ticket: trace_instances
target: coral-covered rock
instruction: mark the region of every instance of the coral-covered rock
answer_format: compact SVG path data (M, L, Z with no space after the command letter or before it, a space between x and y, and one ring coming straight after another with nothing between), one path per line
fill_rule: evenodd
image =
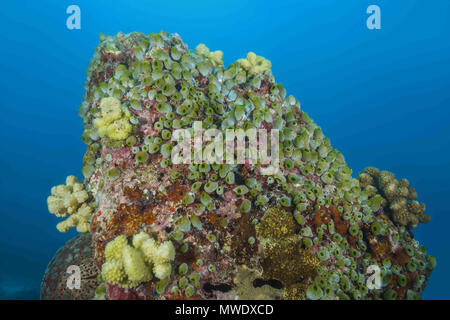
M421 205L408 201L416 197L405 181L396 182L395 196L389 197L388 185L368 172L355 179L342 154L332 146L329 139L280 83L275 82L269 61L252 53L228 66L223 66L221 50L212 52L204 45L199 45L195 51L189 50L178 35L162 33L148 35L136 33L102 37L87 71L86 93L79 111L84 127L83 140L87 145L82 172L92 214L90 221L94 259L104 281L97 291L97 297L111 299L408 299L419 297L436 262L413 238L410 228L417 223L399 215L403 209L418 216L418 220L428 220ZM384 197L391 201L388 209ZM45 283L53 281L48 274Z

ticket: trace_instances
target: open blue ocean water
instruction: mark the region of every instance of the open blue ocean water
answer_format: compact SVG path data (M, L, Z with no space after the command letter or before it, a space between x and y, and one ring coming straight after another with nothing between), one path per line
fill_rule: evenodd
M192 48L202 42L213 50L222 49L226 65L252 51L271 60L274 77L286 87L288 94L293 94L344 156L355 174L367 166L374 166L394 172L399 178L407 178L418 191L420 201L425 203L432 221L415 229L415 236L437 260L437 265L423 294L424 299L450 299L450 217L449 210L450 186L450 0L397 0L245 1L241 0L215 1L143 1L66 0L19 1L5 0L0 11L0 167L2 171L0 179L0 299L38 299L41 278L48 263L57 249L76 233L60 234L56 229L57 218L47 212L46 199L52 186L62 183L68 174L81 175L82 157L87 147L81 142L82 122L76 113L84 92L85 72L101 33L114 35L119 32L141 31L147 33L165 31L178 34ZM73 3L81 8L81 30L69 30L66 26L66 8ZM378 5L381 10L381 30L369 30L366 25L368 5Z

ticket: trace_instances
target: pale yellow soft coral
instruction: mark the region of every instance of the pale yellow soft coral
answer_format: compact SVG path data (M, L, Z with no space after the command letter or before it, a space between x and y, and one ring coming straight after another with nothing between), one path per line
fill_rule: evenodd
M128 238L124 235L120 235L115 238L106 245L104 254L106 260L102 267L102 275L104 280L110 283L117 284L125 288L137 286L140 283L148 281L152 279L151 267L145 262L144 257L141 251L128 244Z
M210 52L209 48L205 45L205 44L201 43L195 49L196 54L200 56L208 56Z
M265 71L271 69L271 62L268 60L260 56L258 56L254 53L250 51L245 59L240 59L237 61L243 69L247 71L250 75L254 75Z
M156 242L153 238L150 238L142 242L140 249L141 249L147 262L149 263L153 263L154 259L155 261L156 253L158 248L158 244Z
M127 239L125 235L120 235L115 238L106 245L104 253L107 261L110 260L122 260L122 252L123 248L127 245Z
M137 249L140 249L143 242L149 239L150 239L150 235L144 232L141 232L133 236L132 242L134 247Z
M114 97L107 97L101 99L100 106L100 112L94 120L94 125L97 129L100 137L107 137L113 140L123 140L128 137L132 130L132 126L129 121L130 117L130 112L126 109L122 110L120 101Z
M72 175L67 177L65 185L60 185L56 186L51 189L51 194L47 199L48 208L49 212L59 217L66 217L68 213L70 216L65 221L61 222L57 225L57 229L61 232L67 232L71 227L76 227L78 232L84 233L89 231L89 222L93 209L87 203L89 196L88 192L85 189L83 184L79 182L75 176Z
M103 264L102 269L102 278L107 282L114 284L118 284L125 279L126 275L124 267L122 261L112 260L111 261L107 261Z
M48 208L50 212L58 217L64 217L68 214L74 213L82 203L86 201L89 197L88 193L84 188L83 184L78 182L76 176L68 176L66 179L66 184L56 186L51 189L51 195L47 199Z
M90 226L89 220L90 220L93 211L92 207L84 203L83 203L76 213L69 216L66 220L61 222L57 224L58 231L63 232L67 232L70 228L75 227L78 232L83 233L89 232Z
M158 248L156 258L157 261L163 263L172 261L175 257L175 249L172 242L170 241L166 241L162 243L161 243Z
M209 55L209 57L213 62L215 67L222 67L223 65L223 53L221 50L217 50L213 52L212 51Z
M172 270L171 267L171 261L173 261L175 257L175 249L171 241L166 241L160 244L156 243L153 239L150 238L142 243L141 249L147 261L151 262L153 265L153 271L156 277L160 279L164 279L170 276Z
M158 264L153 267L153 272L157 278L161 279L165 279L169 277L172 271L172 267L170 263L161 263L163 264Z
M127 245L122 249L123 260L125 271L128 277L128 279L134 282L145 282L151 280L152 276L150 269L145 263L142 253L134 248L128 245Z
M215 67L222 67L223 65L223 52L219 50L218 50L211 52L210 51L208 47L202 43L197 46L195 50L196 54L200 56L209 58Z
M129 243L128 238L124 235L118 236L108 243L105 248L105 262L102 268L102 273L107 282L113 283L125 288L135 287L141 283L151 280L154 275L161 280L166 279L172 274L172 267L171 263L175 258L175 249L171 241L167 241L160 243L156 241L148 234L143 231L133 236L131 243Z
M66 216L69 210L73 212L75 208L67 208L65 205L64 200L65 194L70 193L70 190L64 185L58 185L60 186L56 186L51 189L51 194L47 199L48 210L53 214L57 216L58 217L62 217Z

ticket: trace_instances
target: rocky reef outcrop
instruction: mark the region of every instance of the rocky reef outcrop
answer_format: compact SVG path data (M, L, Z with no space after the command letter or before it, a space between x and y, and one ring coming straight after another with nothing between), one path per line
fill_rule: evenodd
M424 206L413 200L418 196L405 180L397 181L393 175L370 167L358 176L352 173L341 153L333 147L330 140L280 83L275 83L269 60L250 52L246 57L224 67L221 50L212 51L202 44L190 51L178 35L161 32L148 35L137 33L102 36L87 72L86 92L79 110L85 128L81 139L88 145L83 161L84 186L55 188L49 199L50 211L59 215L80 215L57 227L61 232L76 226L80 232L89 232L93 252L92 261L99 270L97 293L79 295L74 298L123 299L419 299L436 261L413 237L412 228L430 219L424 212ZM219 154L232 161L211 160L210 153L228 130L244 132L242 154L232 154L228 148ZM190 161L175 161L182 151L176 132L194 138L199 129L209 133L209 140L204 134L196 148L187 150ZM65 280L45 275L43 298L65 298L48 293L53 281ZM254 148L254 141L267 142L268 153ZM266 161L269 153L275 162ZM57 259L48 267L51 272ZM78 199L76 191L84 192Z

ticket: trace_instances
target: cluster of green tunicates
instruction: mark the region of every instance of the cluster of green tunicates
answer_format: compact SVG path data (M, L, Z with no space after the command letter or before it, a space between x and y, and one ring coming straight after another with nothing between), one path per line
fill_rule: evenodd
M404 227L400 227L398 233L392 222L385 220L376 220L373 214L379 207L373 208L374 196L369 198L354 179L349 179L348 183L342 183L342 190L338 187L337 192L343 199L336 201L331 194L331 203L338 206L342 218L349 223L347 233L356 239L356 247L350 246L348 240L335 231L333 220L314 229L305 225L305 217L301 214L306 208L297 206L294 216L301 228L302 244L305 248L313 246L320 246L316 256L325 264L332 258L337 269L333 271L333 279L340 278L339 286L334 282L327 281L329 275L323 275L308 287L306 294L309 299L325 299L337 297L341 299L364 299L369 293L373 298L396 299L398 288L410 285L413 281L412 287L408 290L405 298L411 299L420 297L419 293L425 282L425 272L433 269L436 262L434 257L425 254L425 247L419 247L417 241L410 238L408 230ZM380 267L382 282L381 288L368 288L366 271L369 266L380 265L379 261L371 256L367 251L367 246L364 226L369 225L369 231L373 237L379 236L390 237L392 242L405 250L411 260L403 265L393 265L389 259L385 259ZM320 190L315 189L317 184L310 180L304 181L305 195L299 196L303 202L305 198L317 200ZM330 236L332 240L323 245L324 235ZM395 274L395 284L393 279Z
M356 248L350 247L346 238L342 237L339 233L335 233L333 229L333 224L327 225L324 224L315 230L314 235L309 227L303 228L301 232L303 239L302 244L307 248L322 243L324 231L328 230L332 236L332 240L325 246L321 246L316 254L320 261L326 266L328 259L333 259L333 268L324 268L319 270L318 275L314 281L307 289L306 294L309 299L333 299L337 297L341 299L363 299L369 292L366 285L367 277L362 269L359 269L356 259L361 259L365 248ZM365 258L369 257L365 254Z
M322 186L338 181L342 183L342 189L346 190L351 174L341 154L332 148L329 140L305 113L298 113L299 101L292 96L286 97L286 91L281 84L273 85L269 91L269 105L266 100L251 91L259 89L264 77L273 77L267 71L270 66L264 59L253 54L232 64L226 69L222 67L218 52L210 52L204 45L200 45L194 52L187 50L178 37L169 37L165 32L152 36L137 35L131 40L137 42L136 59L131 65L117 64L114 69L114 74L107 83L101 82L92 96L97 100L107 96L113 96L119 99L126 97L126 107L131 110L141 110L144 106L139 102L144 99L157 100L156 110L162 114L153 125L158 134L141 138L132 135L126 139L125 143L135 155L136 165L147 162L150 154L160 153L163 157L162 167L170 167L170 157L174 146L170 140L172 129L189 128L196 119L203 119L203 128L239 128L243 129L258 128L262 122L272 123L273 127L280 130L280 141L282 145L280 155L285 169L297 168L306 176L315 175L320 176L322 185L313 186L305 190L305 201L292 186L301 186L303 182L299 175L291 174L286 178L281 172L274 177L274 181L282 184L287 193L293 193L278 198L279 205L286 207L296 206L301 212L312 202L316 202L320 205L329 204L330 200L322 192ZM207 179L211 170L227 183L222 185L215 181L206 182L203 193L186 195L183 201L186 205L192 204L198 196L199 209L214 210L214 205L209 194L214 193L222 195L230 185L235 184L235 165L212 165L203 163L194 167L188 175L188 179L196 181ZM250 181L233 189L242 199L239 209L246 214L255 206L265 206L269 199L263 194L261 183ZM98 48L106 47L115 52L120 50L113 38L107 37ZM207 78L208 93L198 90L196 79L200 76ZM235 87L251 89L247 95L240 94ZM120 173L113 167L110 177L115 180ZM138 124L137 118L131 115L130 120L132 124ZM180 178L180 174L174 172L171 176L173 180ZM83 112L88 124L89 113ZM302 121L306 125L298 127L298 121ZM96 62L97 54L91 65L98 66ZM90 166L87 171L92 172Z
M170 290L172 294L179 295L183 295L188 298L193 296L196 292L196 290L200 288L200 284L201 276L200 274L196 272L192 272L191 274L187 275L184 273L182 277L178 280L178 285L173 286Z
M420 297L420 293L425 283L425 274L433 270L436 264L436 259L432 256L428 255L425 247L420 245L416 240L412 239L408 230L404 226L400 226L397 233L390 234L391 239L402 248L408 257L407 262L401 265L394 264L388 259L383 260L380 266L381 270L382 284L384 288L383 293L385 299L395 299L394 289L408 286L407 299L415 299ZM380 222L374 229L372 224L371 231L375 234L386 234L386 230L391 222L382 224ZM396 277L396 281L392 280ZM379 296L382 293L378 292Z
M362 299L368 294L368 287L365 285L366 279L365 275L360 273L353 269L348 272L343 272L339 269L333 270L320 269L314 280L308 287L306 291L306 297L312 300L325 299L334 299L338 298L342 300L355 299ZM352 264L346 263L350 266Z
M101 272L97 277L97 281L98 285L95 290L95 294L93 298L93 300L105 300L106 298L106 296L107 286L102 277Z

